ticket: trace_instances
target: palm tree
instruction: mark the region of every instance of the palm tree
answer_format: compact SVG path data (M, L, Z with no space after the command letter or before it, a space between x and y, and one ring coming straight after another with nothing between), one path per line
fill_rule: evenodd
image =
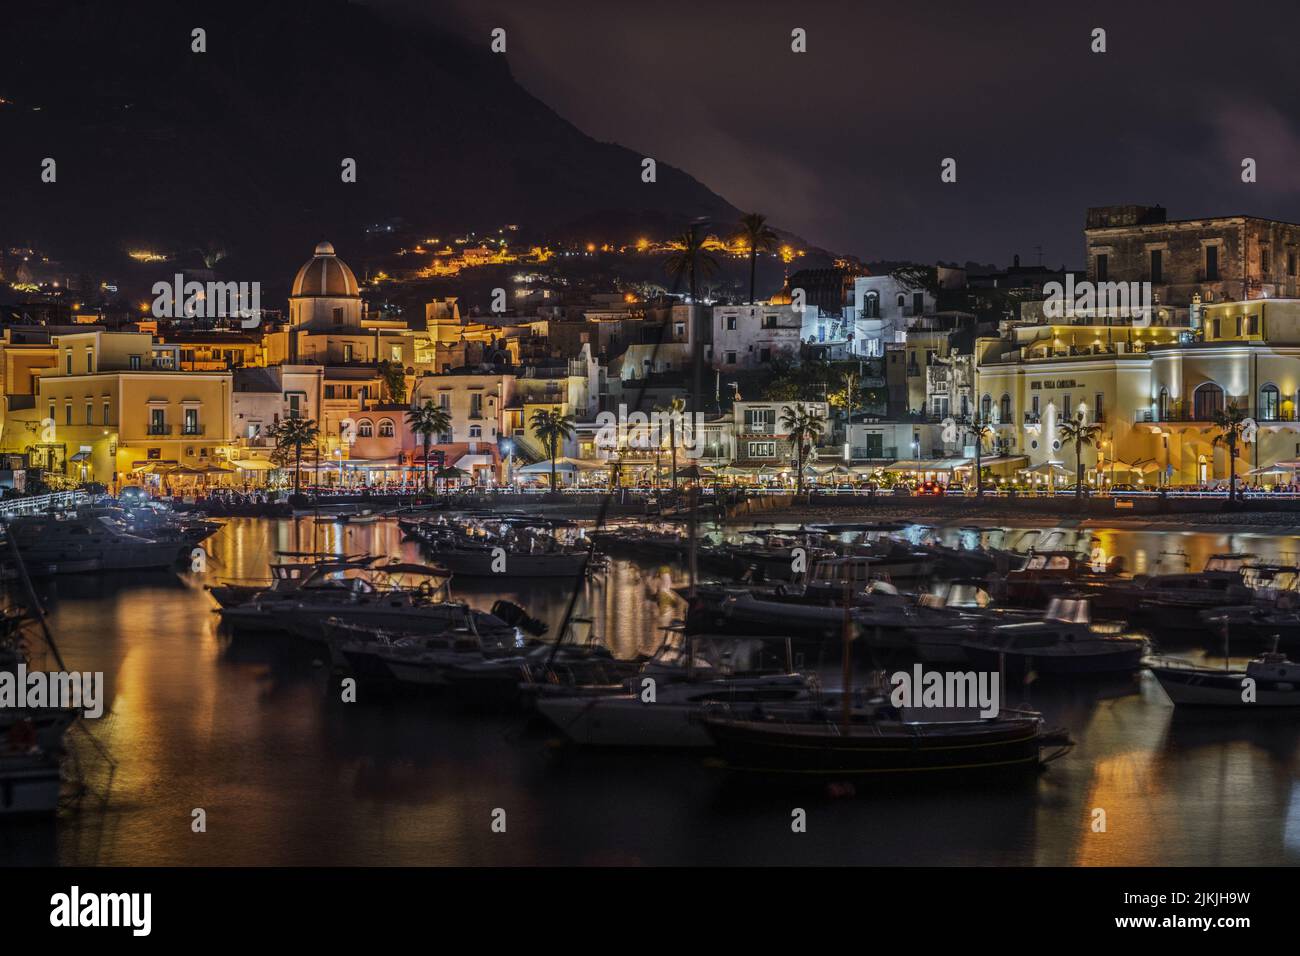
M574 433L575 416L558 411L538 408L534 411L530 420L530 424L534 432L543 443L551 463L550 480L550 489L553 494L556 490L556 462L559 447L562 441L570 439Z
M1082 412L1061 423L1059 430L1060 440L1065 444L1074 444L1076 452L1076 498L1081 498L1083 490L1083 476L1082 449L1097 444L1103 427L1097 423L1086 424Z
M982 451L984 440L994 434L994 429L975 415L967 427L967 431L975 441L975 473L974 478L977 498L983 498L982 463Z
M824 425L823 420L818 416L809 412L801 402L793 406L786 406L782 411L781 426L787 433L796 450L797 476L796 495L800 495L802 491L804 458L806 451L815 445L822 437Z
M439 406L435 406L432 401L426 400L424 405L406 412L406 422L412 432L420 437L424 452L424 488L427 493L430 485L429 467L430 449L435 435L440 436L451 429L451 417L448 411Z
M740 230L739 237L748 245L750 262L749 301L751 305L755 302L756 257L761 252L769 252L775 248L779 240L775 232L766 225L766 217L758 213L750 213L743 216L739 224Z
M660 412L667 412L669 416L670 444L671 458L671 486L674 493L677 488L677 460L676 437L676 425L685 409L685 399L675 396L666 406L659 406L655 409Z
M304 446L311 446L316 444L319 438L320 430L315 420L295 417L290 417L281 420L270 429L270 436L273 440L277 450L287 453L288 449L294 449L295 455L294 494L300 494L302 453Z
M665 266L670 276L678 281L686 278L693 306L698 297L698 278L711 276L718 267L718 260L705 250L705 237L700 235L700 230L694 227L687 230L678 237L674 243L682 248L668 257Z
M1247 413L1245 408L1241 407L1234 401L1229 401L1225 408L1215 413L1212 420L1215 426L1221 432L1212 440L1215 445L1221 444L1227 449L1229 456L1229 479L1230 485L1229 508L1236 502L1236 470L1235 465L1246 428Z

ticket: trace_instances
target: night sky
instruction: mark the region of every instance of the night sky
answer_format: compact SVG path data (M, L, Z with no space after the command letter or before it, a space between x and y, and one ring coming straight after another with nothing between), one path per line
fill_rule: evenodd
M759 211L814 243L862 257L923 260L1036 261L1039 245L1046 265L1080 264L1085 207L1121 203L1162 203L1172 219L1241 213L1300 221L1298 62L1294 49L1300 7L1195 3L898 3L659 0L648 2L455 0L434 5L418 0L372 0L418 9L487 43L491 26L507 28L511 70L526 88L588 133L678 165L739 207ZM1258 183L1240 182L1240 160L1248 155L1258 161ZM958 183L939 183L940 160L958 159ZM809 52L790 53L790 30L807 29ZM1108 52L1090 53L1092 28L1106 28Z

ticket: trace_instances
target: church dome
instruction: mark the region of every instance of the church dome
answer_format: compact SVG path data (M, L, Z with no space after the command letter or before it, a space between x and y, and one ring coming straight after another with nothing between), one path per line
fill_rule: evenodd
M321 241L316 247L314 256L300 268L293 282L291 292L291 297L359 297L359 288L355 276L349 267L336 256L333 244Z

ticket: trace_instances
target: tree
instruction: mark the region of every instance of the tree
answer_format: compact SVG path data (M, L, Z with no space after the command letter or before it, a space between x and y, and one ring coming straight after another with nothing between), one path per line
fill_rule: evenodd
M1102 432L1102 426L1097 423L1086 423L1082 413L1078 413L1075 417L1067 419L1061 423L1059 430L1060 440L1065 444L1074 444L1076 453L1076 498L1081 498L1083 490L1083 473L1082 452L1085 447L1096 445Z
M424 486L426 493L430 486L429 466L430 450L435 435L440 436L451 429L451 417L448 411L428 400L423 405L406 412L406 422L412 432L420 437L424 452Z
M705 250L705 237L701 236L699 228L692 228L685 231L675 241L675 245L682 247L667 258L665 265L666 270L675 281L686 280L693 305L697 301L698 295L698 278L711 276L718 269L718 260Z
M775 232L766 225L766 216L758 213L749 213L742 217L739 224L740 230L738 238L742 239L748 246L750 263L749 294L749 301L752 306L755 302L756 259L760 252L769 252L776 248L779 239Z
M1227 449L1229 457L1229 508L1236 502L1236 470L1235 463L1239 455L1240 447L1244 442L1243 437L1248 427L1246 409L1240 406L1234 401L1229 401L1225 408L1215 413L1213 423L1220 433L1213 440L1214 445L1222 445Z
M862 378L857 368L850 367L841 372L839 388L829 394L828 399L832 406L840 409L843 413L847 428L851 423L852 415L861 393L861 384Z
M295 451L294 493L299 495L301 487L301 473L302 451L305 446L315 446L319 439L320 431L316 420L294 417L290 417L281 420L270 429L270 436L273 440L277 449L286 452L291 448Z
M406 401L406 371L400 362L385 360L379 363L378 369L391 403L401 404Z
M551 463L550 480L550 489L552 493L556 491L556 462L559 447L562 441L570 439L574 433L575 416L555 410L537 409L533 412L530 422L532 429L544 445Z
M820 417L810 412L801 402L793 406L786 406L782 411L781 426L787 433L796 450L797 475L796 495L802 494L804 455L822 438L824 423Z
M975 467L974 476L976 488L976 497L983 498L982 457L982 449L985 438L990 437L994 434L994 429L989 425L981 420L978 416L974 416L965 431L974 439L975 455Z

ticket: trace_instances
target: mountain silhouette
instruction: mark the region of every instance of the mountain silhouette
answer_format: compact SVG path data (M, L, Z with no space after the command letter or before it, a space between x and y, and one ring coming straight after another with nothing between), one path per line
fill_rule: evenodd
M508 58L429 22L339 0L207 4L198 9L152 0L121 4L54 0L7 9L0 47L0 239L9 245L31 241L61 258L115 268L133 247L159 248L194 266L201 250L219 248L227 254L223 272L240 271L250 279L289 276L321 238L331 238L346 257L362 244L369 225L385 222L421 238L519 224L525 235L562 236L569 223L604 223L629 240L642 227L661 235L699 215L730 225L739 217L734 207L690 176L661 162L653 185L641 181L641 154L587 136L519 86L509 71ZM356 160L357 182L342 182L343 160ZM193 29L206 31L206 52L192 52ZM42 162L55 159L55 183L41 182Z

